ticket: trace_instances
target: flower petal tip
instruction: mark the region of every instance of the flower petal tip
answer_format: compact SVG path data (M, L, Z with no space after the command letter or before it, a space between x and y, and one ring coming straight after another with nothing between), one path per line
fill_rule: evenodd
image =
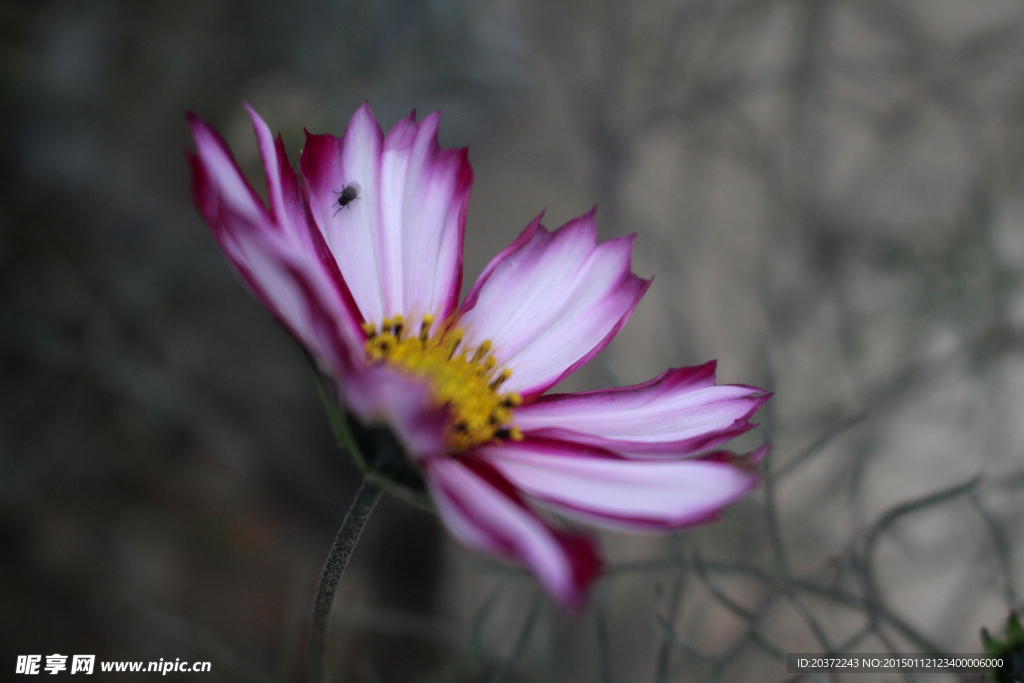
M572 579L566 590L551 595L565 612L574 616L579 616L585 611L591 587L601 576L604 565L595 540L587 535L556 532L559 541L570 557L572 565Z
M773 442L769 440L753 451L746 455L746 461L752 466L758 465L771 451L773 447Z

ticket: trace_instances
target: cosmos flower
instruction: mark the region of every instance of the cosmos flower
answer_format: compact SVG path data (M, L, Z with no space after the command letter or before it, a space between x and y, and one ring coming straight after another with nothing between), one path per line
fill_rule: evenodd
M461 304L463 236L472 175L465 151L438 148L438 113L417 122L414 112L385 135L366 104L355 113L342 137L307 134L297 175L264 121L249 107L267 179L269 208L242 175L223 139L199 117L188 117L197 152L190 157L195 201L225 254L247 285L336 382L340 399L362 424L385 424L403 445L448 530L466 546L525 565L560 605L578 608L602 564L591 537L552 522L550 513L608 528L632 530L671 529L707 521L757 485L753 466L767 448L741 456L716 447L755 426L748 420L769 397L756 387L715 384L715 363L669 370L642 385L572 394L544 394L600 351L626 322L651 282L631 273L632 236L597 243L593 210L550 233L537 218L486 267Z

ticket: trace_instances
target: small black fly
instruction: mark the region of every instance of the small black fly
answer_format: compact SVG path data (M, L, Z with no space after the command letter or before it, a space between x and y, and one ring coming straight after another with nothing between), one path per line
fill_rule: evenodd
M338 211L346 207L354 200L358 197L361 189L359 184L355 182L351 182L344 187L342 191L335 193L339 195L336 203L338 207L334 215L337 215Z

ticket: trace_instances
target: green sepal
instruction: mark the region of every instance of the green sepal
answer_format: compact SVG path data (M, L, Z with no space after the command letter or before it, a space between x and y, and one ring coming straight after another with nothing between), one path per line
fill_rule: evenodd
M419 471L404 452L397 440L390 433L384 434L381 427L367 428L347 414L326 382L314 359L303 350L304 357L319 398L327 414L330 426L340 449L348 453L354 464L367 479L389 493L412 503L431 512L435 510ZM368 459L365 447L369 447L373 451Z

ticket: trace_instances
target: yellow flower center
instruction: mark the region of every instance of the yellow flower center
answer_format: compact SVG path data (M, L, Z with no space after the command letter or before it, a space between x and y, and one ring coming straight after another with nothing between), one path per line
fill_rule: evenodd
M428 314L423 317L418 333L408 333L402 315L384 319L379 330L374 323L364 323L363 328L367 335L365 349L370 362L383 362L428 381L438 405L447 406L451 416L446 433L447 442L454 450L462 450L491 440L505 438L522 440L521 430L511 425L514 408L522 402L517 393L502 393L499 388L511 375L511 370L498 368L495 358L491 353L491 341L485 341L474 348L461 344L466 331L453 323L442 324L431 334L434 317Z

